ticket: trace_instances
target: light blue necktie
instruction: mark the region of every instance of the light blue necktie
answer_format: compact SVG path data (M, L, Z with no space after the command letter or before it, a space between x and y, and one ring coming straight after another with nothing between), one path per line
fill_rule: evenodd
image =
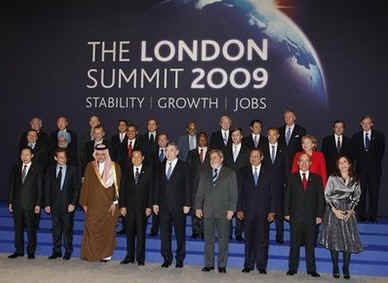
M172 170L172 162L168 162L168 166L167 175L166 173L167 180L169 180L171 176Z
M257 148L258 146L258 139L256 134L254 137L254 147Z
M162 149L160 150L159 159L161 161L163 161L165 157L164 154L164 150Z
M287 130L286 135L286 140L287 146L289 144L291 136L291 130L290 126Z
M223 141L224 139L224 145L227 145L228 141L228 138L226 132L224 132Z
M254 175L253 173L255 186L258 184L258 180L259 176L258 177L257 167L255 167L254 170Z

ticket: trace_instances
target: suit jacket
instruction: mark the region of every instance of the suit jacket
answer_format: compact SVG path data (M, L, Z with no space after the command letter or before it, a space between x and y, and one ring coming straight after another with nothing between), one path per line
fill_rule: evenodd
M285 202L284 215L290 216L290 223L303 223L306 225L315 225L316 217L321 217L322 219L324 204L324 192L321 177L311 172L309 174L308 183L305 191L299 172L289 175Z
M334 173L336 169L336 161L337 157L341 154L345 154L347 156L351 159L352 159L352 149L351 140L350 138L343 135L341 148L339 153L337 147L337 141L335 140L335 136L334 134L325 137L322 142L322 146L321 150L325 157L326 162L326 166L328 175L330 175Z
M288 163L287 164L291 166L293 160L296 153L302 151L301 140L301 139L305 134L306 136L306 129L297 124L296 123L292 132L290 140L288 145L287 146L286 139L286 125L283 125L279 130L280 137L279 138L279 142L285 145L288 159ZM291 167L288 167L289 171L291 170Z
M198 187L199 183L199 179L200 173L202 170L206 170L210 168L210 150L208 147L203 163L201 162L199 153L198 148L193 150L189 151L187 158L187 162L189 167L189 176L191 188L193 204L195 201L195 197Z
M240 151L236 159L236 161L234 161L233 156L233 144L228 148L225 153L225 164L226 166L235 170L236 174L238 175L240 169L250 164L249 160L250 150L246 145L242 144L241 145Z
M155 188L153 204L159 205L161 212L166 211L175 212L173 211L181 210L185 206L191 206L191 193L189 181L188 167L186 162L178 159L173 171L172 172L169 180L167 180L166 173L167 159L162 163L157 174Z
M222 165L218 178L213 186L212 178L213 170L210 168L203 170L200 174L199 184L197 194L196 193L195 209L202 209L205 218L212 218L225 219L227 211L236 211L238 198L237 178L234 170Z
M135 177L132 163L123 168L121 183L120 186L120 191L119 204L120 208L125 206L129 212L133 212L137 211L144 214L145 208L152 208L153 175L152 168L153 167L144 165L143 164L140 172L138 184L135 183Z
M81 155L81 173L83 177L84 175L84 174L86 167L89 162L94 160L93 153L94 153L95 141L91 140L85 143ZM109 149L109 144L108 140L104 139L103 138L102 144L106 145Z
M46 170L49 162L49 152L48 145L39 141L37 141L37 142L32 150L32 154L34 155L32 159L40 168L42 170L42 174ZM20 149L22 148L28 146L28 145L27 141ZM20 159L20 157L18 153L18 159ZM20 153L20 150L19 149L19 153Z
M283 144L278 143L277 149L275 157L275 161L273 164L271 158L270 145L268 144L262 148L263 152L264 158L262 162L265 166L266 170L268 170L271 177L271 185L273 196L276 201L276 213L282 216L283 206L283 202L287 181L289 173L287 169L288 168L287 163L288 159L285 147Z
M38 142L45 145L47 149L50 145L50 140L48 134L41 130L38 134ZM26 130L21 136L19 142L19 148L21 148L27 146L27 134L29 130Z
M111 159L119 164L122 164L124 158L122 153L123 149L122 150L123 144L127 146L128 138L126 134L124 136L123 142L121 142L119 133L116 134L111 137L110 147L110 151Z
M67 164L70 165L77 167L78 167L79 163L78 156L74 155L76 154L72 152L71 149L67 148L66 147ZM49 155L49 159L48 166L53 166L57 164L57 162L54 158L55 154L55 151L59 148L56 148L52 150Z
M246 145L247 147L251 149L255 148L255 146L254 141L251 133L243 138L242 143ZM268 140L266 136L263 136L261 133L258 144L258 148L264 148L264 146L268 144Z
M8 199L9 204L12 204L14 210L17 209L31 210L37 205L41 206L42 202L42 197L43 192L42 187L42 172L40 167L33 161L25 179L26 182L22 183L21 172L22 174L22 163L20 162L12 169L10 177Z
M122 167L126 167L128 163L129 164L133 162L129 159L128 152L128 138L124 138L124 139L120 146L119 151L119 157L122 161L119 165ZM136 150L141 150L143 153L145 158L143 162L143 164L149 164L148 159L146 154L146 150L142 140L140 137L137 137L135 141L135 143L133 147L133 151Z
M76 167L69 165L67 165L64 181L62 188L64 199L62 200L65 208L67 208L69 204L76 206L78 202L78 199L81 186L79 173ZM53 165L48 168L45 178L45 188L44 192L45 198L45 206L49 206L55 209L57 198L60 191L60 184L56 177L57 171L56 173L57 165Z
M140 139L143 146L145 157L145 159L149 162L152 158L154 156L155 152L157 152L159 148L158 143L158 137L159 133L157 131L156 133L154 142L151 142L149 138L149 132L144 133L146 134L140 136L139 139Z
M178 143L179 153L179 158L184 161L187 161L189 150L190 152L189 135L187 134L182 136L181 135L178 139ZM198 146L198 143L196 135L195 137L197 146Z
M238 184L239 188L238 206L237 211L243 211L246 218L250 219L258 217L265 217L271 212L275 212L277 206L273 190L271 184L271 171L266 168L262 163L260 170L259 177L257 186L254 182L254 178L251 165L240 169L240 176Z
M66 131L70 134L71 138L71 142L68 146L71 151L77 156L78 152L77 134L74 131L66 129L68 130ZM50 133L50 144L51 142L50 148L53 149L57 147L57 138L59 130L58 129Z
M221 130L219 130L214 132L213 132L210 139L210 148L215 149L219 149L225 152L226 152L226 150L230 148L232 144L231 131L232 130L229 130L229 134L228 141L227 145L225 146Z
M368 169L377 172L378 176L381 177L382 169L382 161L384 156L385 150L385 139L384 134L376 130L372 129L368 151L365 151L364 146L364 142L363 131L358 132L352 136L352 144L353 158L356 163L356 168L358 173L368 170Z

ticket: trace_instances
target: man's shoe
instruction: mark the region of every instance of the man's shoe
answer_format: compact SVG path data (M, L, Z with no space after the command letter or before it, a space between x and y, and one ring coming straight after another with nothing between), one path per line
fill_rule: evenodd
M120 235L125 235L126 233L125 229L123 229L118 232L116 233Z
M262 274L267 274L266 269L258 269L259 273Z
M127 256L119 263L122 264L134 263L134 260L132 259L128 256Z
M192 234L191 238L194 239L198 238L199 237L199 233L192 233Z
M16 252L8 256L8 258L13 259L13 258L22 257L25 255L21 253L16 253Z
M244 267L242 271L244 273L248 273L252 270L250 268Z
M340 274L336 272L337 273L333 273L333 278L337 279L340 278Z
M28 259L35 259L35 255L33 254L28 254Z
M138 264L136 265L140 266L144 266L145 265L144 261L140 261L136 263Z
M65 253L64 258L63 256L63 260L70 260L71 256L71 253Z
M161 266L161 268L168 268L170 265L171 264L166 261L165 260Z
M283 244L284 242L284 240L282 239L276 239L276 242L279 244Z
M202 268L201 271L206 272L210 272L208 271L214 270L214 267L208 267L206 266Z
M321 276L316 272L308 272L307 274L312 276L313 277L317 278Z
M183 263L181 262L177 262L175 266L177 268L183 268Z
M151 232L149 235L149 236L154 237L158 235L158 233L156 232Z
M61 257L62 257L61 253L55 252L53 253L52 254L52 255L47 258L49 259L55 259Z
M241 242L245 240L244 239L241 235L237 235L236 238L236 240Z
M218 270L219 273L226 273L226 268L224 267L219 267Z
M288 276L292 276L296 274L297 272L296 271L288 270L286 274Z

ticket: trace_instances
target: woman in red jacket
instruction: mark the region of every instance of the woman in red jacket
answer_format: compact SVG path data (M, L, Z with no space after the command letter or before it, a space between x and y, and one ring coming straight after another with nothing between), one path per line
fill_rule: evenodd
M306 135L302 137L302 145L303 151L295 154L292 166L292 173L298 172L299 168L298 165L299 156L303 153L307 153L311 157L311 161L310 172L314 173L321 176L324 188L326 187L327 179L326 162L323 153L316 151L318 145L318 141L314 136L310 135Z

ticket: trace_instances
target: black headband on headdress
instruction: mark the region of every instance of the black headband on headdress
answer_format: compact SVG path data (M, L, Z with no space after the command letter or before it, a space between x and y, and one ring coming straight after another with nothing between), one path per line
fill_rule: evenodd
M95 146L95 150L108 150L108 149L107 145L101 144L99 144Z

